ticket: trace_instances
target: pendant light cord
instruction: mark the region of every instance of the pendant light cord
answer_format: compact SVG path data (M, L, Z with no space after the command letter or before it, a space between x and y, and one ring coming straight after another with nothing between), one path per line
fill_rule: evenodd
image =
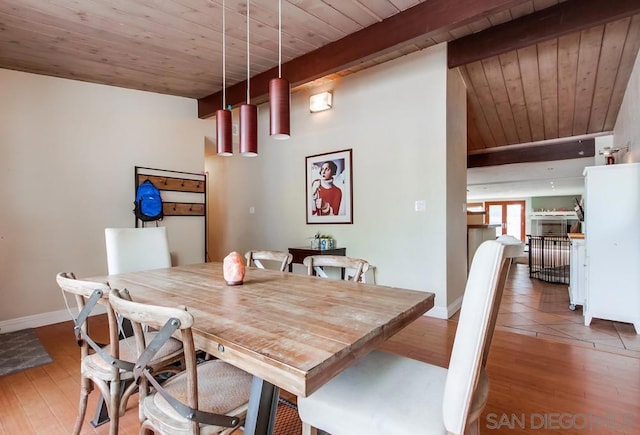
M278 30L278 49L279 47L278 56L278 77L280 78L282 77L281 68L281 59L282 43L281 32L282 34L281 25L281 0L279 0L278 21L279 25Z
M250 47L250 35L249 31L250 21L250 2L251 1L247 0L247 104L250 104Z
M223 87L222 110L226 109L226 5L225 0L223 0L222 8L223 7L222 13L223 33L222 43L223 41Z

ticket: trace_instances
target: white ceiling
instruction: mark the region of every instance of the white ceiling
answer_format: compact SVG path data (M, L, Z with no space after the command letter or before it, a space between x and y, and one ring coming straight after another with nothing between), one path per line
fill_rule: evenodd
M531 197L548 196L582 195L584 188L583 170L587 166L592 166L596 164L595 157L544 162L511 164L506 165L472 168L467 169L467 202L492 199L522 199Z

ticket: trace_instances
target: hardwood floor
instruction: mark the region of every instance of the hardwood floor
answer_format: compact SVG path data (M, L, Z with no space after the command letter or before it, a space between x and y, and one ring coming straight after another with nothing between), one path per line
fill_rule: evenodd
M640 335L636 334L633 324L594 319L589 326L585 326L581 306L576 307L575 312L569 309L568 285L547 283L543 281L529 278L528 266L524 264L513 264L510 273L510 279L505 289L497 322L498 329L521 334L526 334L555 341L566 342L576 345L640 357Z
M488 404L480 420L481 434L568 434L638 434L640 430L640 360L637 337L629 335L623 326L601 321L586 327L579 322L580 312L570 312L561 306L564 302L555 301L557 311L544 311L555 305L552 298L544 297L546 284L529 280L525 267L513 267L505 293L487 367L491 384ZM78 348L75 344L71 324L67 322L35 329L54 363L0 378L0 434L70 434L76 416L79 391L79 377ZM447 366L457 323L453 319L448 321L423 317L406 328L383 345L383 349L442 366ZM120 434L138 434L137 399L134 395L128 406L128 411L121 419ZM95 428L85 422L82 434L108 434L108 424ZM617 331L622 347L613 344L612 334L601 340L600 329ZM87 421L92 419L97 397L97 392L91 394ZM105 327L106 321L97 317L90 320L95 331ZM578 326L594 332L579 332Z

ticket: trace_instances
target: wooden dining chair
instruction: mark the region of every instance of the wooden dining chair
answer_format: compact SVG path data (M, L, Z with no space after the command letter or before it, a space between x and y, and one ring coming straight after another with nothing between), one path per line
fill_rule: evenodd
M247 266L254 266L261 269L265 269L265 265L262 261L271 262L275 262L280 271L286 271L288 266L290 265L293 259L292 254L283 251L263 250L252 250L245 253L246 263Z
M325 278L330 277L322 267L332 267L341 269L341 275L343 279L358 282L362 282L362 278L369 268L369 263L364 260L345 256L331 255L312 255L304 258L303 263L307 268L308 275L316 275ZM352 271L346 274L347 269Z
M298 397L298 407L304 434L314 434L321 429L334 435L409 434L458 434L479 432L479 418L488 398L488 380L482 364L487 336L491 333L491 318L496 302L495 298L503 266L504 246L496 241L487 241L481 244L473 260L467 283L448 369L382 351L373 351L307 397Z
M67 300L65 293L75 296L79 314L74 319L75 333L81 352L81 373L79 410L73 431L74 434L79 434L86 414L88 396L95 385L103 396L110 419L110 434L114 435L118 433L119 418L125 411L128 399L136 391L136 386L133 382L133 363L137 357L134 337L119 339L116 316L107 301L112 289L107 284L77 280L73 273L57 273L56 280L62 291L66 304ZM182 359L181 342L175 339L170 339L153 360L152 365L156 373L179 371L174 365ZM109 337L109 343L102 348L89 333L88 317L97 305L105 307L107 313ZM151 340L156 333L146 333ZM129 385L123 389L124 384Z
M115 312L131 321L136 339L138 354L134 375L140 386L139 412L141 424L140 433L151 431L162 434L228 434L244 422L247 410L252 381L252 375L220 360L212 360L197 364L191 327L194 321L193 317L184 307L180 308L158 306L133 302L126 291L113 290L109 302ZM183 348L186 369L161 384L153 377L153 368L148 362L155 354L157 347L170 338L174 334L179 334ZM151 325L159 330L155 341L149 341L142 332L142 323ZM153 392L149 393L148 387L153 387Z
M115 274L163 268L172 266L166 227L149 227L147 228L105 228L105 239L107 258L108 274Z

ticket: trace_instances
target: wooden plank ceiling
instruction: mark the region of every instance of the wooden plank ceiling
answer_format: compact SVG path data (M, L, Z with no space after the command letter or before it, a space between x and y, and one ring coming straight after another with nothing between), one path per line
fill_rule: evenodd
M282 0L282 72L292 83L295 91L338 78L448 40L451 66L460 68L468 88L468 148L471 155L515 145L612 131L640 43L640 0L455 0ZM0 68L3 68L199 99L200 117L209 117L221 104L223 81L222 12L223 0L0 0ZM278 73L278 0L254 0L250 2L250 66L252 103L266 102L266 83ZM245 99L247 70L246 0L226 0L226 72L227 102L236 106Z
M630 16L602 23L597 15L588 16L588 12L575 14L580 20L579 31L565 32L569 26L565 20L555 31L548 29L554 25L546 21L547 32L552 38L544 38L539 42L512 49L508 46L502 53L476 60L464 56L457 62L450 57L450 66L460 66L468 89L468 149L473 154L490 148L612 131L640 45L640 15ZM508 37L496 27L484 33L487 39ZM521 28L528 22L542 27L541 20L528 19L531 15L517 21ZM450 54L465 39L473 39L474 35L451 43ZM607 7L607 2L600 2L598 6ZM469 42L468 47L473 48L475 44ZM515 21L503 27L515 25Z

